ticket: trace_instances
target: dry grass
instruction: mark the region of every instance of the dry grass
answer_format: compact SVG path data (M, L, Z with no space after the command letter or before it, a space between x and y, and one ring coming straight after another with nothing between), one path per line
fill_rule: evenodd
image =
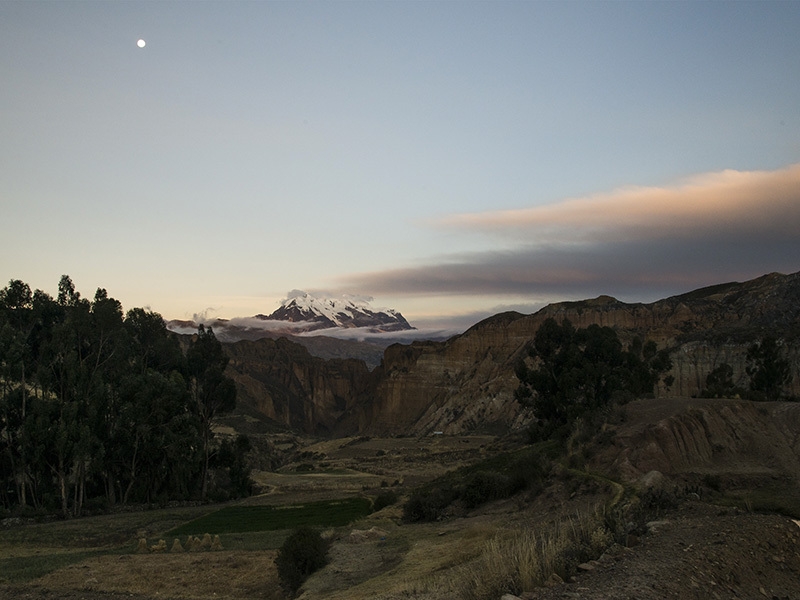
M0 560L3 566L28 566L13 579L1 568L0 578L18 584L29 583L54 593L85 590L87 594L122 593L175 598L246 598L277 599L281 597L274 562L275 552L288 534L286 530L222 535L223 552L190 552L187 544L183 553L135 554L138 540L145 536L149 547L163 538L170 546L176 536L166 532L220 507L202 506L110 515L70 521L32 524L0 532ZM423 598L430 600L454 598L453 570L476 559L501 525L509 520L508 513L441 523L407 526L401 524L402 507L400 502L347 527L332 531L338 559L305 583L303 599L335 600ZM411 480L425 481L443 471L469 462L484 454L492 438L459 438L328 441L314 451L327 456L313 460L315 468L312 472L263 473L263 482L273 493L239 502L244 506L306 503L349 495L374 495L388 488L402 495L412 486ZM368 529L373 525L387 532L386 539L360 544L346 542L351 528ZM394 487L395 479L404 481L404 485ZM42 563L34 570L29 569L33 562Z
M368 520L358 527L376 526L388 532L386 540L361 544L337 543L331 551L331 563L324 569L310 578L304 585L301 600L398 600L408 598L431 600L454 599L453 570L476 558L485 544L496 532L496 523L487 521L439 524L405 525L399 526L391 520Z
M259 598L266 600L277 600L281 598L274 561L275 552L224 552L148 555L108 555L85 560L38 579L37 584L45 588L58 589L87 590L148 595L157 589L159 596L171 598L190 598L194 600L209 598L221 599Z
M604 525L601 511L577 513L575 517L556 523L551 529L540 532L528 529L500 532L485 544L479 557L457 570L456 587L459 597L469 600L495 600L506 593L519 594L544 585L555 574L565 580L573 575L578 564L599 557L613 542L614 536Z

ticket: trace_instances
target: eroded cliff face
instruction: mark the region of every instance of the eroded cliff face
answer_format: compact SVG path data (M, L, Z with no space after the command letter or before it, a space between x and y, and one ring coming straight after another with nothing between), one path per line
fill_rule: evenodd
M351 359L324 360L310 355L304 347L284 339L262 339L255 341L242 341L224 346L230 361L226 372L237 385L238 401L252 406L268 417L290 428L308 433L329 434L340 424L343 415L361 400L372 384L372 377L363 361Z
M446 342L422 342L388 347L381 365L372 372L349 362L321 361L277 341L280 352L261 350L259 357L233 352L238 384L265 414L285 424L308 431L326 431L336 435L355 433L421 435L437 431L452 434L474 431L506 431L526 425L534 415L513 398L519 384L514 371L539 327L547 318L568 319L578 328L594 324L615 328L624 344L636 337L655 341L660 349L670 349L673 367L655 391L656 397L696 396L704 389L707 375L724 362L733 366L734 382L746 388L746 352L750 344L768 334L785 341L793 377L789 393L800 397L800 273L789 276L774 274L741 284L725 284L648 304L627 304L605 296L592 300L553 304L532 315L504 313L491 317ZM279 367L261 364L277 356Z
M508 313L492 317L446 343L430 345L416 355L410 354L401 362L387 352L383 365L391 382L377 394L374 425L378 429L408 430L416 435L437 430L447 433L523 426L531 417L531 413L514 400L514 392L519 383L513 371L542 322L551 317L559 321L569 319L576 328L594 324L615 328L624 344L635 338L655 341L660 349L670 349L673 367L655 390L656 397L699 395L705 387L706 378L712 370L724 363L732 365L735 383L745 388L748 380L745 372L747 348L766 334L784 339L793 377L788 393L800 396L800 355L797 344L800 334L800 274L786 276L773 274L742 284L725 284L649 304L627 304L606 296L592 300L553 304L532 315Z
M741 400L695 399L670 399L666 400L640 400L628 406L629 422L621 425L612 445L596 458L597 462L609 467L623 480L634 482L651 471L658 471L672 478L702 480L703 475L711 474L739 483L759 480L797 482L800 475L800 404L780 402L759 403Z
M393 346L387 349L382 366L376 372L378 379L373 402L369 408L369 416L362 420L366 431L377 433L423 434L438 431L455 434L465 431L486 431L524 422L527 414L512 397L518 384L514 372L517 359L530 337L528 328L517 329L514 325L525 318L518 313L505 313L486 320L462 335L440 343L415 343L410 346Z

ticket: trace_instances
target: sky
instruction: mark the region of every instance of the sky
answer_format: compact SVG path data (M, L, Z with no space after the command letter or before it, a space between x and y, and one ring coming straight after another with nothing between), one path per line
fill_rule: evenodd
M103 287L127 309L146 306L168 318L245 317L274 311L291 290L371 297L373 306L395 308L418 328L462 328L504 309L530 313L550 302L610 295L627 302L647 302L713 284L800 269L800 2L515 2L491 1L99 2L2 1L0 14L0 286L15 278L55 295L61 274L68 274L84 297Z

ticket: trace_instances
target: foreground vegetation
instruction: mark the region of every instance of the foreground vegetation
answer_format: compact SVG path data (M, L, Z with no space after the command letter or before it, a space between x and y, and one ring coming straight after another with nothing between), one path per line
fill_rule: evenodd
M123 315L122 305L99 288L91 301L81 297L68 276L62 276L55 299L41 290L32 291L26 283L14 279L0 293L0 510L23 514L60 512L64 518L99 511L118 504L155 503L213 496L219 499L248 493L249 481L243 466L248 443L242 441L219 448L213 440L212 430L216 417L234 407L236 392L233 382L223 374L228 360L212 331L201 328L183 353L177 338L168 332L160 314L136 307Z
M284 497L277 490L267 496L251 498L238 505L180 507L14 526L0 531L0 578L7 583L22 584L33 580L49 589L81 589L90 578L100 579L102 590L150 595L175 581L186 588L170 587L172 597L212 598L258 597L276 600L303 592L308 598L344 599L380 597L389 600L404 598L496 600L506 593L520 593L575 576L584 563L621 550L630 535L643 535L646 522L660 518L681 499L670 492L637 492L583 466L581 459L604 443L602 432L587 436L582 428L574 430L565 443L554 441L502 449L500 444L485 458L434 479L413 490L375 486L369 490L338 496L334 493L350 475L347 470L324 477L331 490L329 499L319 500L319 488L306 500L293 489ZM136 553L137 539L144 536L152 547L161 538L171 546L173 539L219 532L224 552L152 555ZM456 497L431 520L410 520L406 514L412 498L441 488L456 489ZM519 475L529 473L529 485L506 497L484 483L502 483ZM720 494L718 501L737 498L725 489L725 482L709 478L705 487ZM377 529L377 536L353 543L350 532ZM331 452L317 460L337 465L337 453ZM376 440L363 448L364 456L374 456ZM132 579L135 573L147 573L151 582ZM340 450L351 461L354 444ZM488 490L486 502L475 502L482 490ZM766 506L753 496L751 510ZM470 446L455 439L448 448ZM390 503L394 494L401 495L401 505ZM436 439L426 443L433 447L447 440ZM157 565L172 565L171 569L154 571ZM240 580L247 573L247 588Z
M301 527L341 527L371 513L371 503L369 499L361 497L303 503L302 505L284 505L228 506L180 526L168 532L167 536L172 537L207 532L213 534L256 532L274 530L283 530Z
M651 390L669 362L650 345L635 343L624 350L613 331L601 327L578 330L552 322L541 330L521 374L520 400L532 403L540 419L525 441L521 436L470 448L454 459L456 442L441 454L466 466L413 480L424 482L407 489L400 480L414 460L436 462L423 439L404 441L419 452L395 455L395 469L388 468L390 454L363 437L345 444L329 442L325 453L296 451L297 463L286 466L287 480L307 476L328 489L328 497L319 499L320 488L283 490L271 485L271 495L214 507L205 504L40 523L19 517L0 533L0 582L18 584L61 573L75 590L94 585L83 573L103 564L112 574L151 573L156 562L177 566L166 580L197 580L200 571L219 570L204 594L173 591L174 597L257 597L274 599L304 592L311 598L405 598L490 600L573 578L584 563L615 551L646 530L644 524L676 506L680 495L664 489L635 490L591 469L591 459L611 444L614 426L624 418L624 403ZM245 438L214 445L204 427L229 406L218 369L224 367L213 332L202 330L184 353L155 314L134 310L123 317L120 307L99 289L93 302L82 301L63 279L58 300L46 299L37 291L27 302L24 286L12 285L2 291L3 372L2 421L5 507L24 517L54 507L73 517L98 504L165 501L170 498L227 498L249 484L244 457L251 447ZM791 491L765 488L741 496L710 474L702 482L716 502L795 514L796 502L785 502ZM134 554L139 538L163 549L174 539L205 534L221 535L226 557ZM762 372L783 373L769 342L753 350L752 376L766 386ZM373 469L353 487L351 470L335 460L337 450L356 454L361 446ZM250 587L223 589L240 576L246 564L251 573ZM49 334L39 329L46 308L58 315ZM130 592L128 585L112 575L104 588ZM377 532L360 548L353 528ZM14 344L22 339L36 341L34 353ZM711 382L726 390L725 372ZM84 420L98 427L97 432L81 430ZM173 465L165 458L186 458L186 464ZM54 378L54 364L63 369L64 378ZM156 583L137 583L150 594ZM154 443L176 445L156 452ZM311 574L332 564L319 578ZM57 470L63 457L63 477Z

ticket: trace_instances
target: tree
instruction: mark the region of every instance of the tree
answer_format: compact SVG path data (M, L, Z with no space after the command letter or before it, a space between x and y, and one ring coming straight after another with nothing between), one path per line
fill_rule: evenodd
M91 299L82 298L68 275L60 277L57 299L16 279L0 290L0 503L12 510L28 506L61 512L65 518L80 515L89 500L95 507L120 501L162 502L172 499L187 499L199 489L205 494L213 426L216 416L235 406L235 388L232 381L223 374L228 361L212 331L201 330L185 357L175 336L168 331L160 315L144 309L131 309L124 318L121 304L100 287ZM223 462L236 493L245 493L250 484L245 460L248 441L244 438L223 449Z
M144 374L132 373L121 383L118 422L108 455L115 466L115 479L120 482L119 496L124 505L133 500L150 503L172 498L184 499L189 496L199 472L198 454L200 431L198 418L191 408L190 399L185 379L176 370L165 374L150 369Z
M212 489L212 496L219 501L248 496L253 483L250 477L251 471L247 464L246 455L253 447L247 435L239 434L234 441L226 439L222 441L214 458L211 463L214 485Z
M8 478L15 488L18 502L23 505L27 503L27 468L24 447L21 442L22 425L26 417L28 392L28 374L33 361L28 344L33 328L33 296L29 286L20 280L11 280L6 288L0 290L0 387L0 432L4 433L1 447L9 471Z
M216 417L235 408L236 390L234 383L224 372L229 360L211 328L207 329L201 324L187 352L187 368L190 379L190 390L201 425L202 445L204 458L202 475L201 498L205 499L207 492L209 462L211 451L211 441L213 437L213 427Z
M655 343L636 340L626 351L613 328L591 325L585 329L575 329L567 319L560 323L549 317L540 327L528 351L534 367L530 369L524 361L519 364L517 374L521 384L515 395L522 404L532 404L536 417L545 425L544 436L570 424L578 417L597 410L613 401L624 401L651 393L660 375L672 366L666 351L658 352Z
M750 389L754 398L760 400L777 400L782 397L784 388L790 384L792 380L790 364L788 360L782 356L782 347L774 337L768 336L749 347L746 359L747 363L746 372L750 377Z
M327 556L329 545L321 536L319 532L307 527L301 527L293 532L284 542L279 550L275 560L279 576L283 585L291 594L295 594L302 584L308 577L327 563Z
M183 370L183 356L177 339L168 332L165 322L160 314L140 308L135 308L128 311L125 320L124 326L129 338L131 366L133 370L143 373L149 368L164 373L174 370Z
M737 393L736 387L733 381L733 369L731 365L727 363L722 363L711 371L706 378L706 387L702 395L709 398L727 398L735 396Z

